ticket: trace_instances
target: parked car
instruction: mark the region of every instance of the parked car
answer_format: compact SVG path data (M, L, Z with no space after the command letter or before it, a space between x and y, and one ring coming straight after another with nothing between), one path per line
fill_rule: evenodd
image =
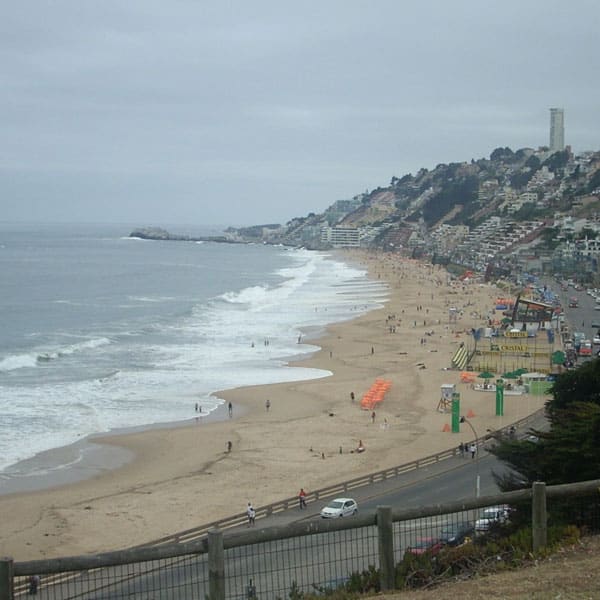
M474 527L471 522L465 521L466 522L450 523L442 528L439 538L443 545L456 546L463 544L467 538L473 535L474 531Z
M323 518L337 518L351 516L358 512L358 506L355 500L350 498L336 498L328 503L320 512L320 516Z
M600 345L600 335L594 335L592 341L593 345Z
M509 517L510 508L506 505L488 507L483 510L480 518L476 520L474 530L479 533L488 531L493 524L498 523L505 523Z
M434 555L438 554L442 547L442 543L439 538L429 537L424 538L418 538L415 543L408 547L407 550L408 553L416 555L421 555L427 553Z

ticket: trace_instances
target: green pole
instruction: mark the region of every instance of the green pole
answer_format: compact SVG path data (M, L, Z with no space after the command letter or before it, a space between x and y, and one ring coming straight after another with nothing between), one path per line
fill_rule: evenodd
M452 433L459 433L460 429L460 393L454 392L452 395Z
M502 379L498 379L496 383L496 416L503 416L504 410L504 384Z

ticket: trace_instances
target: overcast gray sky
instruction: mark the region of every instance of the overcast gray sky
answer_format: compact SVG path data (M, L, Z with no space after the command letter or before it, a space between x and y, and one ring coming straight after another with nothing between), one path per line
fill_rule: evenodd
M550 107L564 107L566 140L576 152L600 148L600 3L596 0L411 1L391 0L265 0L141 1L21 0L4 3L0 11L0 220L118 222L152 225L171 223L239 225L287 221L293 217L322 211L331 203L389 183L391 178L444 163L488 156L497 146L534 147L548 144Z

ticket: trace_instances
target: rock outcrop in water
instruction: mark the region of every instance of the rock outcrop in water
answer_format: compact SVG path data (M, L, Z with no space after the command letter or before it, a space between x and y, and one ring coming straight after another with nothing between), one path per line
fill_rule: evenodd
M156 227L149 227L136 229L130 233L129 237L148 240L167 241L213 242L226 243L242 243L241 240L228 236L200 236L178 235L170 233L164 229Z

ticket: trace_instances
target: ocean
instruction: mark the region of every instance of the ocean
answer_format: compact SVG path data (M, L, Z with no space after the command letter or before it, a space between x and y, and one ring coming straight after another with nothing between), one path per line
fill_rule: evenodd
M99 433L195 419L197 403L205 416L223 404L216 392L233 387L326 377L329 371L287 366L289 362L318 349L313 340L326 325L346 320L382 306L388 294L384 283L368 279L365 270L332 254L270 245L147 241L128 237L133 225L46 225L0 223L0 482L28 474L38 453L72 444ZM171 232L213 236L219 232L199 229L191 231L171 226Z

